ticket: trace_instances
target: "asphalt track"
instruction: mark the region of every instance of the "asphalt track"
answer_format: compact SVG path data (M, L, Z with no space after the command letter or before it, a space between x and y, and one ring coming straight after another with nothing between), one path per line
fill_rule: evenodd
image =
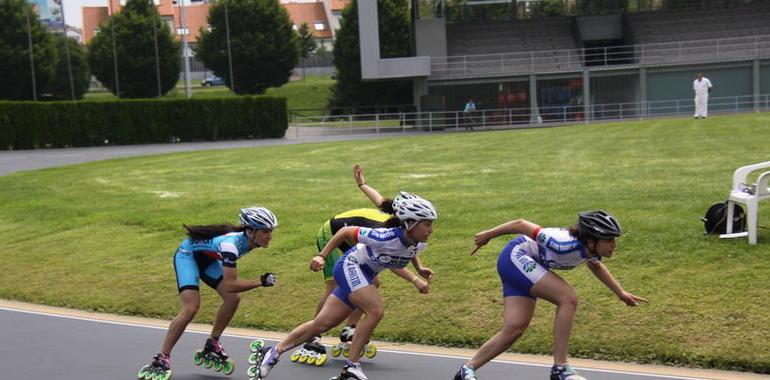
M135 379L137 371L152 358L165 332L163 327L121 322L117 322L0 308L0 334L4 343L0 347L0 366L3 379L24 380L50 379L65 380ZM450 379L457 367L463 363L463 357L439 354L420 354L387 350L381 350L373 360L363 360L363 368L372 380ZM248 345L256 336L244 336L224 335L222 342L236 363L236 371L229 377L192 364L192 352L202 347L207 334L193 331L185 334L176 346L172 357L173 379L181 380L246 379ZM547 380L547 365L497 361L489 364L478 372L483 380ZM291 363L285 355L267 379L274 380L324 380L339 373L343 361L334 358L322 367L313 367ZM592 380L634 380L699 379L695 377L669 376L580 368L582 374Z
M55 313L36 311L37 306L3 307L0 299L0 368L0 379L17 380L47 379L68 380L114 379L135 379L137 372L157 350L165 331L166 322L124 322L122 317L105 317L73 316L71 312ZM115 158L198 150L224 149L330 141L375 138L383 135L338 135L296 139L283 139L198 143L0 152L0 175L29 170ZM381 347L376 359L363 361L365 371L372 380L450 379L455 371L473 351L449 350L430 347L415 350ZM248 344L254 339L271 333L249 332L223 336L222 342L236 363L236 371L229 377L192 364L192 352L202 347L206 334L199 329L185 334L176 346L172 357L173 379L246 379ZM769 379L765 376L719 371L686 370L655 366L641 366L632 364L583 361L572 362L590 380L735 379ZM547 380L548 358L539 357L531 363L514 360L493 361L477 372L482 380ZM268 380L324 380L339 373L343 361L332 359L323 367L311 367L291 363L285 355Z

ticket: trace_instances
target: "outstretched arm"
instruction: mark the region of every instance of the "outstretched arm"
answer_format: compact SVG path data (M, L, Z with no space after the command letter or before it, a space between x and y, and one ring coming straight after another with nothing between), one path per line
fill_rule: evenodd
M354 177L359 188L377 207L381 206L385 199L377 190L367 184L365 180L363 172L359 164L355 164L353 168Z
M389 269L394 273L400 277L410 282L417 288L420 293L425 294L429 293L429 283L405 268L401 268L399 269Z
M587 264L594 275L622 301L629 306L638 306L639 302L643 302L645 303L649 302L647 299L637 296L625 291L619 283L605 266L600 262L595 262L589 261Z
M311 270L317 271L323 268L325 263L325 258L344 241L355 243L357 242L357 232L359 227L349 226L340 229L327 243L321 251L311 260L310 265Z
M271 283L266 283L268 272L259 279L249 280L239 279L238 276L236 267L223 267L223 278L219 286L221 286L224 291L228 293L240 293L262 286L272 286L274 283L274 275Z
M471 253L473 254L482 246L487 244L492 239L499 236L509 234L524 234L527 236L532 237L532 235L540 226L524 219L518 219L504 223L491 229L485 230L480 232L475 235L475 243L478 247Z
M429 268L424 266L418 256L415 256L411 261L415 269L417 270L418 274L424 278L430 283L434 274L433 270Z

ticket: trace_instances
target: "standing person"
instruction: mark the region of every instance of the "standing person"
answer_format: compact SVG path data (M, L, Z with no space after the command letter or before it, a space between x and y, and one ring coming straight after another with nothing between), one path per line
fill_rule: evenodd
M405 268L411 262L419 271L421 266L416 256L427 247L426 242L431 234L433 221L437 218L437 212L431 202L412 194L402 192L392 203L396 216L386 222L386 228L374 229L350 226L340 229L311 263L311 269L320 270L324 265L324 258L345 239L355 244L335 265L334 277L338 285L315 318L297 327L278 346L262 348L263 357L257 367L261 377L265 377L278 362L281 354L305 341L314 335L325 332L342 322L353 310L359 308L367 315L358 325L350 347L349 356L338 379L367 380L359 363L364 346L384 314L383 300L373 282L374 277L387 268L400 277L411 283L424 295L429 292L429 282Z
M585 262L594 275L622 301L630 306L636 306L641 302L649 301L625 291L601 262L601 258L610 258L617 246L617 239L621 234L621 228L616 218L604 210L578 213L578 223L570 228L545 228L524 219L513 220L475 235L476 250L496 237L507 234L522 234L509 242L499 255L497 267L503 286L504 305L503 328L483 345L469 361L464 364L454 376L454 380L477 380L476 370L509 348L523 333L532 319L537 299L542 298L556 305L557 309L554 322L554 362L550 375L550 380L586 380L572 369L567 360L568 343L578 302L575 290L551 269L572 269Z
M469 98L464 107L463 114L464 125L466 130L473 130L473 113L476 109L476 105L471 97Z
M695 119L707 117L708 100L708 96L712 89L712 84L709 79L704 77L702 73L698 73L696 78L693 82L693 90L695 95L694 99L695 107L695 112L694 117Z
M237 310L240 300L240 293L262 286L269 287L275 284L276 278L273 273L264 273L260 278L251 280L239 279L236 262L253 249L259 247L267 248L272 238L272 231L279 225L276 216L265 207L249 207L239 210L240 226L229 224L222 224L191 226L184 225L188 236L177 249L174 256L174 266L181 305L181 309L176 317L170 324L158 354L154 356L152 363L142 368L139 373L138 378L170 379L171 375L170 355L173 348L199 310L200 305L199 280L218 292L223 301L218 311L210 336L206 341L203 350L194 356L197 364L205 359L212 361L218 366L223 366L226 374L232 373L234 366L219 342L219 338Z
M347 211L336 215L322 225L317 234L316 241L318 252L314 258L319 256L331 238L343 227L354 226L372 228L383 228L388 220L394 216L393 200L384 197L374 188L367 183L360 165L356 164L353 168L354 177L358 187L378 208L362 208ZM348 242L343 240L338 247L334 247L324 259L323 275L326 286L325 292L318 302L316 309L316 315L320 312L328 297L337 286L334 276L334 267L339 258L352 247ZM310 339L299 349L292 354L291 360L303 362L303 355L309 364L323 365L325 361L322 356L327 352L325 348L320 342L320 334ZM349 342L354 335L356 325L362 315L361 309L355 309L347 319L346 324L340 333L341 344ZM432 278L433 272L428 268L420 266L418 271L420 275L427 279ZM374 277L374 285L379 288L379 277ZM314 352L318 353L312 362L309 357ZM338 355L333 349L334 356Z

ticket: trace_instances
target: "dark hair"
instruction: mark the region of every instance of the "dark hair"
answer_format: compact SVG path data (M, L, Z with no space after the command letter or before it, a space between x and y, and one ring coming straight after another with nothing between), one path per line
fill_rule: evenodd
M242 232L250 228L247 226L238 226L230 224L195 225L189 226L183 224L183 226L187 231L188 236L193 239L209 239L232 232Z
M400 227L401 225L401 221L396 217L394 216L383 222L383 228L391 228Z
M393 207L393 199L386 198L383 201L379 206L379 210L385 213L390 214L395 214L395 211Z
M570 235L585 243L585 239L580 237L578 226L579 225L575 224L567 228L569 232Z

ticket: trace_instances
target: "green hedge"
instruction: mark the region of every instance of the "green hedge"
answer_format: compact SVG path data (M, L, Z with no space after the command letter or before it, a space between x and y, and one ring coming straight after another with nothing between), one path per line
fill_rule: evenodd
M74 147L157 143L262 138L278 138L284 136L288 125L286 99L266 96L192 100L188 99L158 100L123 100L107 102L0 102L0 150L45 148L50 147Z

